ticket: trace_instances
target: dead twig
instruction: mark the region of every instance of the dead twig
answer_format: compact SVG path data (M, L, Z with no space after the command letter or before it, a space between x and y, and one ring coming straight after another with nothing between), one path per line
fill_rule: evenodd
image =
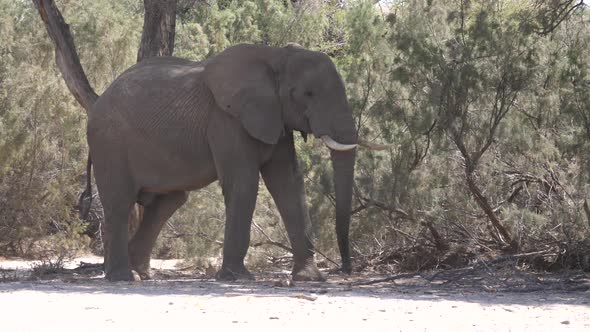
M273 245L287 251L292 254L293 252L292 248L284 244L274 240L254 221L252 223L256 230L265 237L267 241L251 244L252 247L258 247L264 245ZM331 259L326 255L317 249L313 250L320 255L325 259L336 266L340 265Z
M266 242L262 242L255 244L250 245L253 247L261 246L262 245L269 244L277 246L291 253L293 253L293 249L288 246L274 240L264 231L262 227L257 224L256 222L252 221L252 224L257 231L265 237L267 241Z
M267 240L269 241L260 242L251 244L250 246L253 247L259 247L265 245L273 245L278 247L282 249L291 253L292 253L292 249L289 247L283 244L272 240Z
M386 282L394 281L400 279L413 278L417 276L424 278L423 277L420 273L408 273L406 274L401 274L389 277L371 280L369 281L362 281L350 283L350 286L360 286L371 285Z
M317 297L304 294L300 293L283 295L281 294L251 294L237 293L233 293L229 292L224 294L225 297L236 297L245 296L261 298L270 298L274 297L279 298L284 297L300 299L311 301L313 301L317 300Z

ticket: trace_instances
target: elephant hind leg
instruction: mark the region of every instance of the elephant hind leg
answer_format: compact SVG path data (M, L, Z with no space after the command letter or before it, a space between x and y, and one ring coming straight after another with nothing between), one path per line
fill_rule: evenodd
M128 219L131 208L133 204L133 195L129 192L126 196L123 191L99 189L105 215L104 245L105 259L105 267L106 279L113 281L133 280L134 279L129 266L129 257L127 248L128 236Z
M159 194L148 204L144 208L143 219L136 233L130 241L128 246L131 268L139 274L142 280L150 279L150 255L157 238L163 226L173 213L185 203L189 194L183 191L181 191L164 194Z

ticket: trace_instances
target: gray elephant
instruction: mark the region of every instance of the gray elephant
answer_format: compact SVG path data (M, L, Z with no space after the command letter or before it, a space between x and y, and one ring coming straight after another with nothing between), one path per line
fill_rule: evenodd
M243 264L249 244L251 220L256 201L260 174L273 198L284 222L293 251L294 263L292 272L294 280L320 280L324 278L314 262L314 249L310 236L310 220L304 198L304 186L294 146L293 131L314 135L323 140L330 149L334 171L336 206L336 229L343 271L351 273L348 242L354 167L357 137L351 110L347 102L344 84L330 58L325 54L306 50L294 44L281 48L244 44L229 48L207 61L194 62L173 57L149 58L133 66L119 76L96 102L88 117L87 137L97 186L104 209L106 231L110 238L105 245L105 277L110 280L130 280L135 269L143 279L149 277L150 255L158 234L167 220L186 200L188 191L199 189L219 179L225 200L226 216L222 267L217 274L217 280L232 280L252 277ZM144 207L143 221L133 238L128 241L128 215L135 202Z

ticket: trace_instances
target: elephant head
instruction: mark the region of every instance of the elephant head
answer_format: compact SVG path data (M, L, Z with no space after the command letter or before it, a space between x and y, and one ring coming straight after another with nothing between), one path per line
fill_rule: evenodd
M240 120L243 126L251 136L267 144L275 144L285 131L300 131L303 135L312 134L317 138L321 138L330 149L334 173L336 205L336 233L341 256L343 272L351 273L351 266L349 248L349 230L355 157L357 143L357 135L351 109L347 101L344 83L331 59L325 54L304 49L297 45L291 45L281 48L276 48L259 45L239 45L227 49L207 62L205 66L205 75L207 84L213 95L218 106Z

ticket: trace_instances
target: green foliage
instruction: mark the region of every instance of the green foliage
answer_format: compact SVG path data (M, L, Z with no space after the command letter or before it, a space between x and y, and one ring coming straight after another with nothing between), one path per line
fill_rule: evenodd
M211 1L208 5L194 6L180 16L177 31L176 55L196 60L200 60L217 53L232 45L243 43L262 43L274 46L282 46L290 42L295 42L310 48L328 50L334 46L326 43L325 34L336 34L335 27L330 25L329 18L343 15L336 10L336 5L327 4L317 9L306 6L296 9L292 7L290 2L271 0L233 0L229 1Z
M523 248L537 245L541 235L546 240L549 230L567 224L572 231L562 230L561 238L575 243L588 236L588 215L584 216L583 207L586 198L587 178L582 171L587 150L577 148L587 145L588 137L583 137L585 112L589 109L586 98L588 76L577 57L588 55L587 45L583 41L589 30L587 11L578 12L558 28L550 38L542 37L526 26L531 22L522 18L535 16L536 7L515 1L472 2L468 1L409 1L397 4L389 19L389 30L386 34L389 46L388 55L393 61L388 68L390 86L382 92L370 89L375 102L370 115L377 125L370 126L378 135L400 144L386 158L362 157L357 165L357 178L366 168L368 177L356 183L372 197L366 201L388 217L391 227L398 235L421 234L435 244L434 234L422 227L428 222L459 235L448 234L445 241L466 243L476 238L498 238L490 224L491 215L500 220ZM380 54L375 58L386 63L387 59ZM573 80L584 91L575 91ZM375 174L382 169L383 182ZM483 193L484 200L476 198L478 191ZM494 213L485 213L485 204ZM559 200L560 194L568 199Z
M0 7L0 158L0 252L24 255L30 255L35 242L51 234L60 234L77 222L74 208L80 188L80 180L85 168L86 145L85 140L85 118L81 109L66 87L54 63L54 53L53 46L31 2L0 0ZM63 10L73 31L82 62L90 79L98 92L102 91L116 76L134 62L136 46L140 33L140 15L130 16L128 7L122 4L106 1L94 1L82 4L78 2L58 2L58 6Z
M400 268L448 266L473 259L474 255L505 248L499 228L491 222L495 217L521 250L545 250L556 255L550 264L583 258L583 240L590 235L590 209L585 209L590 190L590 14L587 8L569 11L576 2L419 0L393 1L382 11L371 1L310 1L294 8L289 0L214 0L182 10L177 19L175 55L199 61L238 43L262 43L279 47L291 41L331 55L344 79L360 136L367 141L395 144L386 151L358 150L351 235L355 257L370 257L376 253L398 252L383 261L398 262ZM73 211L83 172L86 149L83 114L67 90L54 64L53 47L32 5L28 2L0 0L0 251L27 252L31 244L51 234L80 234ZM83 66L99 94L123 70L134 63L142 27L142 7L140 1L57 1L72 29ZM224 227L224 204L217 184L192 194L188 202L165 226L154 253L158 257L207 257L219 255ZM296 146L306 182L307 200L319 250L336 260L332 175L329 153L318 141L297 139ZM249 260L263 266L269 256L284 256L286 251L269 242L289 243L272 199L261 183ZM564 258L565 251L576 253Z

